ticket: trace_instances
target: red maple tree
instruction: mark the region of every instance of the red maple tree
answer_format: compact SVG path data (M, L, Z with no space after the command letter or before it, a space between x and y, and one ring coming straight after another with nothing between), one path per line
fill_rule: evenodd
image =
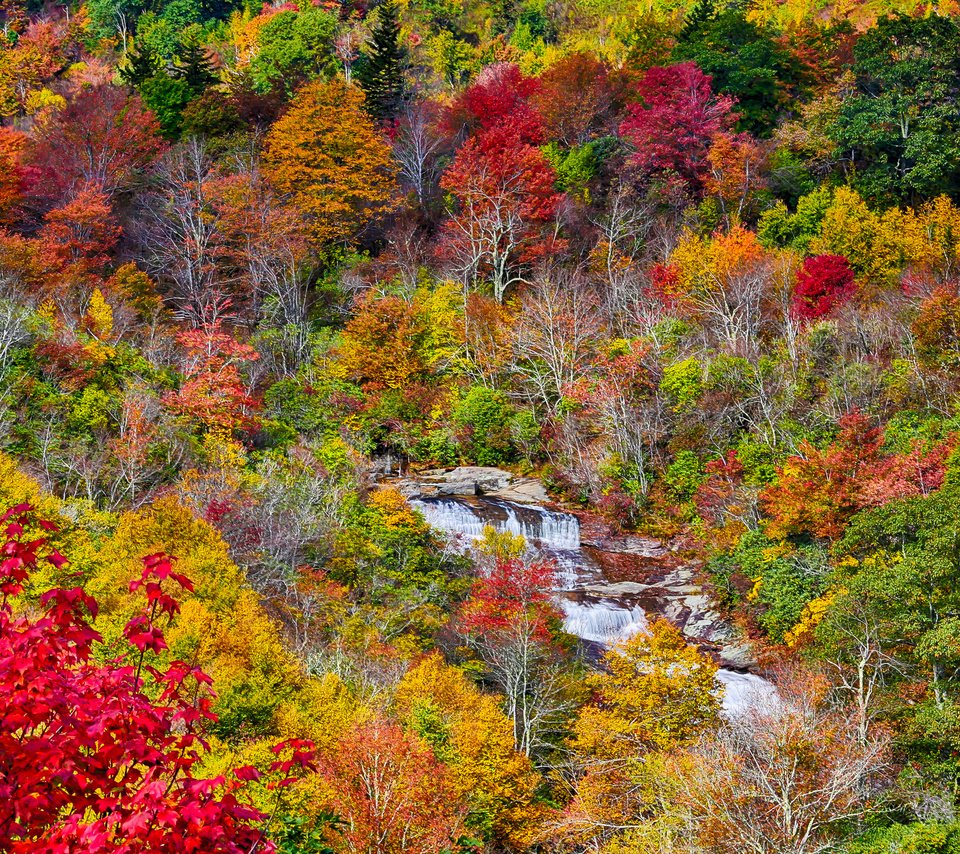
M178 602L168 591L171 583L191 591L190 579L174 571L172 559L160 553L144 557L142 575L130 582L130 590L145 593L147 607L124 627L127 648L102 664L101 637L89 622L97 615L97 602L79 587L52 589L40 598L39 610L27 609L17 602L42 558L61 570L68 561L42 538L29 539L28 529L57 530L48 522L33 523L29 505L18 505L0 516L6 540L0 548L0 689L5 700L0 710L0 851L55 854L158 854L180 852L236 854L275 850L261 827L265 815L238 799L243 781L260 776L254 768L237 769L229 780L223 776L207 779L194 776L194 769L207 747L202 737L203 726L214 719L210 676L179 660L162 669L149 665L153 654L167 648L160 622L179 612ZM309 744L297 743L289 760L275 762L272 769L288 776L293 766L310 764Z
M806 258L797 275L793 301L793 310L797 317L806 320L815 320L827 315L850 299L856 291L854 273L846 257L834 255L818 255Z
M636 87L640 102L630 106L628 117L621 123L620 132L634 148L633 163L645 177L679 178L691 192L699 192L710 169L708 154L714 139L721 132L731 130L736 119L733 99L714 95L711 86L712 78L703 72L691 61L670 66L649 68Z

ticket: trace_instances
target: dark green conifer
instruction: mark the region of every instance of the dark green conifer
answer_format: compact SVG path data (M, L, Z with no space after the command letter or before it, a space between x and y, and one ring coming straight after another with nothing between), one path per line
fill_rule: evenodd
M400 40L399 15L395 0L384 0L378 8L377 20L372 32L371 41L357 76L366 97L367 110L376 118L387 119L395 117L401 109L405 94L404 72L406 68L406 52Z
M205 47L195 39L191 39L184 44L174 71L174 76L184 81L194 95L199 95L209 86L216 82L218 78L215 68Z

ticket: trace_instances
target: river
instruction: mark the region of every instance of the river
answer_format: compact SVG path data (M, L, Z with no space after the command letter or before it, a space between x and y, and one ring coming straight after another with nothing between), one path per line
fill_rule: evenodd
M409 499L433 527L460 541L464 549L482 535L485 527L524 536L529 546L556 563L558 580L557 599L564 616L565 629L596 653L645 629L649 616L662 616L681 629L689 641L710 652L721 666L717 678L723 692L724 714L731 715L775 691L770 683L750 671L750 649L715 609L711 600L697 580L696 568L683 561L655 540L629 536L583 540L578 516L533 504L521 504L501 499L478 497L465 498L420 496Z

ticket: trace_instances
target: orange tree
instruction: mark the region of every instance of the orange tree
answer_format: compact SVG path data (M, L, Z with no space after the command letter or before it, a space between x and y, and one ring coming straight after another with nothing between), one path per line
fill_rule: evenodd
M273 125L265 141L264 152L269 177L279 191L290 196L293 203L308 220L311 237L321 247L351 243L373 219L392 209L395 181L389 147L363 109L364 98L361 90L335 80L310 84L299 91L286 114Z

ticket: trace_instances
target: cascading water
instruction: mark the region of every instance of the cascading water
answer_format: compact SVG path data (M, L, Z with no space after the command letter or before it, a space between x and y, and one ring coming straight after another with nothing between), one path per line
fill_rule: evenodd
M431 526L448 533L473 540L480 538L485 527L492 526L495 530L523 536L528 542L548 550L575 551L580 549L580 529L579 520L570 514L553 512L538 506L522 506L499 500L487 499L474 503L447 498L420 498L411 500L411 505L420 510Z
M609 647L644 630L648 624L647 611L640 602L640 584L612 583L605 579L602 568L581 548L579 519L571 514L553 511L537 505L521 505L502 500L489 498L463 500L446 497L419 497L410 500L411 505L422 513L430 525L446 534L466 548L482 536L486 527L524 537L530 545L554 561L558 569L558 604L564 614L564 629L592 646ZM774 692L772 684L752 674L720 669L717 679L724 689L724 707L728 715L752 704L754 698Z

